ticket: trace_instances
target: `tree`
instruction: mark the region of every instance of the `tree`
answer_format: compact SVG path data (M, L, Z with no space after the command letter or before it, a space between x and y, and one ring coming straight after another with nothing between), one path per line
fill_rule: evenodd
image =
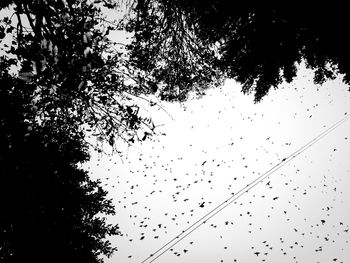
M102 262L100 255L110 256L115 249L108 241L104 240L108 235L114 235L119 233L117 225L109 225L100 215L109 215L115 213L111 200L106 199L106 193L97 181L91 181L86 171L78 168L79 163L87 160L89 156L81 135L63 129L59 130L53 129L51 125L41 126L34 126L28 120L35 116L31 102L31 95L36 86L10 76L4 67L9 62L1 59L0 118L0 229L0 262Z
M98 137L103 138L113 146L116 139L121 138L128 142L139 138L143 130L151 134L154 127L149 119L141 117L138 113L139 107L132 99L138 96L149 93L145 86L141 85L136 73L127 59L127 55L114 43L108 39L109 32L121 27L123 23L115 23L111 21L106 21L102 13L102 9L107 7L112 8L117 7L118 3L110 0L98 1L79 0L67 1L37 1L9 0L13 11L11 15L3 18L0 28L0 37L11 36L13 42L4 46L6 54L16 58L15 64L19 69L18 77L26 82L35 84L36 88L32 96L37 112L37 119L44 127L46 122L55 123L57 129L68 126L73 123Z
M334 78L336 73L344 74L344 82L350 84L350 53L348 47L350 43L346 33L347 19L347 10L344 5L327 4L298 6L294 3L287 3L271 5L265 3L261 4L242 3L232 6L232 1L224 0L193 0L189 1L181 0L177 1L159 0L140 0L134 9L135 17L130 23L130 29L135 31L135 41L130 47L133 55L132 59L138 63L138 67L146 71L153 77L155 82L171 89L174 85L186 91L194 87L202 86L204 81L209 87L212 82L208 76L223 78L233 78L243 85L242 91L246 93L255 92L255 102L260 101L268 92L271 87L276 88L284 81L291 82L296 75L298 65L303 59L309 68L314 69L315 74L314 81L319 84L330 78ZM177 76L172 78L164 77L173 74ZM201 70L197 73L198 69L205 69L203 75ZM193 76L186 78L182 76Z
M114 7L116 3L106 0L95 4L89 1L14 1L1 2L0 8L10 7L11 15L1 18L0 31L1 47L3 51L0 61L0 206L0 262L7 262L102 262L100 255L110 256L115 249L105 238L119 233L117 225L108 225L104 216L114 214L113 206L99 182L89 179L87 172L79 168L80 163L88 160L89 154L85 137L87 131L106 140L114 147L115 139L119 137L129 142L138 136L137 131L143 127L152 131L151 121L138 116L138 107L132 100L132 96L138 96L139 90L135 88L138 84L129 80L127 85L125 79L133 77L122 53L114 50L113 44L107 39L108 31L118 27L111 22L105 22L101 12L103 6ZM19 72L11 72L17 68Z
M98 182L90 180L86 171L77 167L82 162L88 160L89 154L85 138L88 133L115 146L115 141L120 138L129 143L140 138L140 132L144 131L143 138L152 133L154 128L150 119L141 117L138 112L138 106L132 99L148 92L147 86L142 85L142 79L136 69L128 62L127 55L114 43L108 39L109 32L118 28L123 24L106 21L102 13L102 8L116 8L119 4L110 0L83 1L79 0L38 1L10 0L1 2L0 9L9 8L9 15L0 18L0 47L2 51L0 62L0 145L0 201L1 214L0 219L0 262L19 262L23 261L44 262L101 262L100 255L110 256L115 249L105 238L119 233L117 226L108 225L102 216L114 214L113 206Z
M195 91L200 95L205 88L219 85L222 80L218 71L214 66L216 59L215 55L216 51L215 47L198 38L194 31L194 25L190 23L182 10L177 4L177 1L172 2L160 1L147 1L139 0L134 6L132 18L127 23L126 30L134 33L133 41L128 47L130 54L130 62L147 77L145 81L152 92L156 94L162 99L171 101L180 100L185 100L190 91Z

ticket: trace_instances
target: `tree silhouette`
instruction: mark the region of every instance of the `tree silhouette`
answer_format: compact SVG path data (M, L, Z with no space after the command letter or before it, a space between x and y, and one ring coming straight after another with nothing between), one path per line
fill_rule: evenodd
M0 35L2 52L0 62L0 230L0 262L102 262L101 256L110 256L115 249L105 238L119 233L117 226L108 225L103 217L114 214L114 208L98 181L89 180L87 172L79 168L80 163L88 160L89 154L84 134L89 128L91 133L106 140L113 146L115 138L120 137L127 141L133 140L138 129L145 127L151 129L150 122L138 116L138 109L129 96L138 96L134 83L125 84L128 70L121 53L112 51L113 45L107 38L107 32L116 27L104 22L99 6L83 1L6 1L1 3L0 8L10 7L11 14L1 18ZM106 0L103 4L108 6L114 4ZM122 67L125 72L118 72ZM13 73L14 68L19 70Z
M323 5L307 5L299 6L294 3L286 2L273 5L265 4L240 3L232 6L232 1L224 0L193 0L189 1L181 0L177 1L159 0L140 0L134 9L135 17L130 23L130 30L135 30L135 41L130 47L134 59L140 68L148 72L154 79L154 83L160 83L168 88L173 95L173 86L185 92L203 86L203 82L210 86L211 81L210 77L233 78L243 84L243 93L255 92L255 101L260 101L268 92L271 87L276 88L284 80L290 83L296 75L297 66L303 59L308 67L315 71L314 81L319 84L330 78L334 78L336 73L344 74L344 81L350 84L350 53L348 47L350 43L346 33L347 19L347 8L343 5L336 5L331 3Z
M89 155L81 135L68 131L57 130L54 125L34 126L27 120L35 116L30 100L35 85L29 84L10 76L3 67L7 62L2 60L0 99L0 215L0 262L102 262L100 255L110 256L115 249L105 239L109 235L118 234L118 226L106 224L106 219L99 216L115 214L111 200L106 199L106 192L101 187L99 181L90 181L87 172L78 167L79 163L88 160Z
M60 124L56 127L66 126L70 123L78 123L87 131L106 140L111 146L115 145L116 139L121 138L128 142L138 139L142 130L152 133L153 127L149 119L140 117L138 105L134 102L134 98L140 95L149 93L146 86L142 85L127 58L127 54L117 44L109 39L109 32L118 29L122 26L122 21L106 21L102 11L105 6L112 8L118 6L117 2L108 0L92 2L87 0L81 1L34 1L13 0L8 2L12 8L10 14L2 19L0 26L0 39L11 37L13 41L3 46L7 56L16 58L15 64L19 70L18 78L36 85L33 97L39 118L42 125L53 120Z

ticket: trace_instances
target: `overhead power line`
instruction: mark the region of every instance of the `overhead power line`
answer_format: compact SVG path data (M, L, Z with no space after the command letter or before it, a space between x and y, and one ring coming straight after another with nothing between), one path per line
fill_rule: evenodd
M313 145L345 122L350 116L345 113L346 116L334 124L291 154L287 157L283 158L281 161L264 173L245 186L211 210L176 236L166 243L161 247L141 262L142 263L149 262L149 263L153 262L197 229L225 208L235 201L240 197L267 178L279 169L295 158Z

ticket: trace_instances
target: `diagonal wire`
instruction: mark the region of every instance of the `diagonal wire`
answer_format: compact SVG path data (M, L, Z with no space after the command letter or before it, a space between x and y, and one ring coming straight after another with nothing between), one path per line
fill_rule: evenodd
M161 247L148 257L140 263L144 263L150 259L149 263L153 262L182 240L193 232L198 228L225 208L240 197L246 193L258 184L282 167L295 158L313 145L345 122L350 116L345 113L346 116L334 124L291 154L287 157L282 159L280 162L258 177L230 197L225 200L207 213L176 236ZM170 247L166 247L172 243L173 243ZM165 247L166 249L162 251ZM159 254L155 256L158 252Z

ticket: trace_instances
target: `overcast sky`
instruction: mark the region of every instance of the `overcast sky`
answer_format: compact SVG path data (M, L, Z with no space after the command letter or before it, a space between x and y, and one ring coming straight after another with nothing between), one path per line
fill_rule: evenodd
M230 80L222 87L210 90L201 99L191 98L185 103L162 103L165 110L144 105L143 112L152 116L156 125L163 125L158 129L159 135L150 140L123 150L123 156L101 156L94 154L90 162L86 164L93 178L100 178L115 203L117 214L108 220L119 225L122 235L109 239L119 249L107 262L141 262L211 210L245 186L344 117L346 112L350 113L350 93L340 78L320 86L314 85L310 72L301 66L297 79L292 84L282 84L278 90L273 90L258 104L253 104L253 96L243 95L240 91L240 85ZM256 262L346 262L350 259L349 229L350 225L350 195L348 189L350 185L350 120L346 122L306 150L228 206L154 261L170 263ZM151 256L146 262L152 262Z

